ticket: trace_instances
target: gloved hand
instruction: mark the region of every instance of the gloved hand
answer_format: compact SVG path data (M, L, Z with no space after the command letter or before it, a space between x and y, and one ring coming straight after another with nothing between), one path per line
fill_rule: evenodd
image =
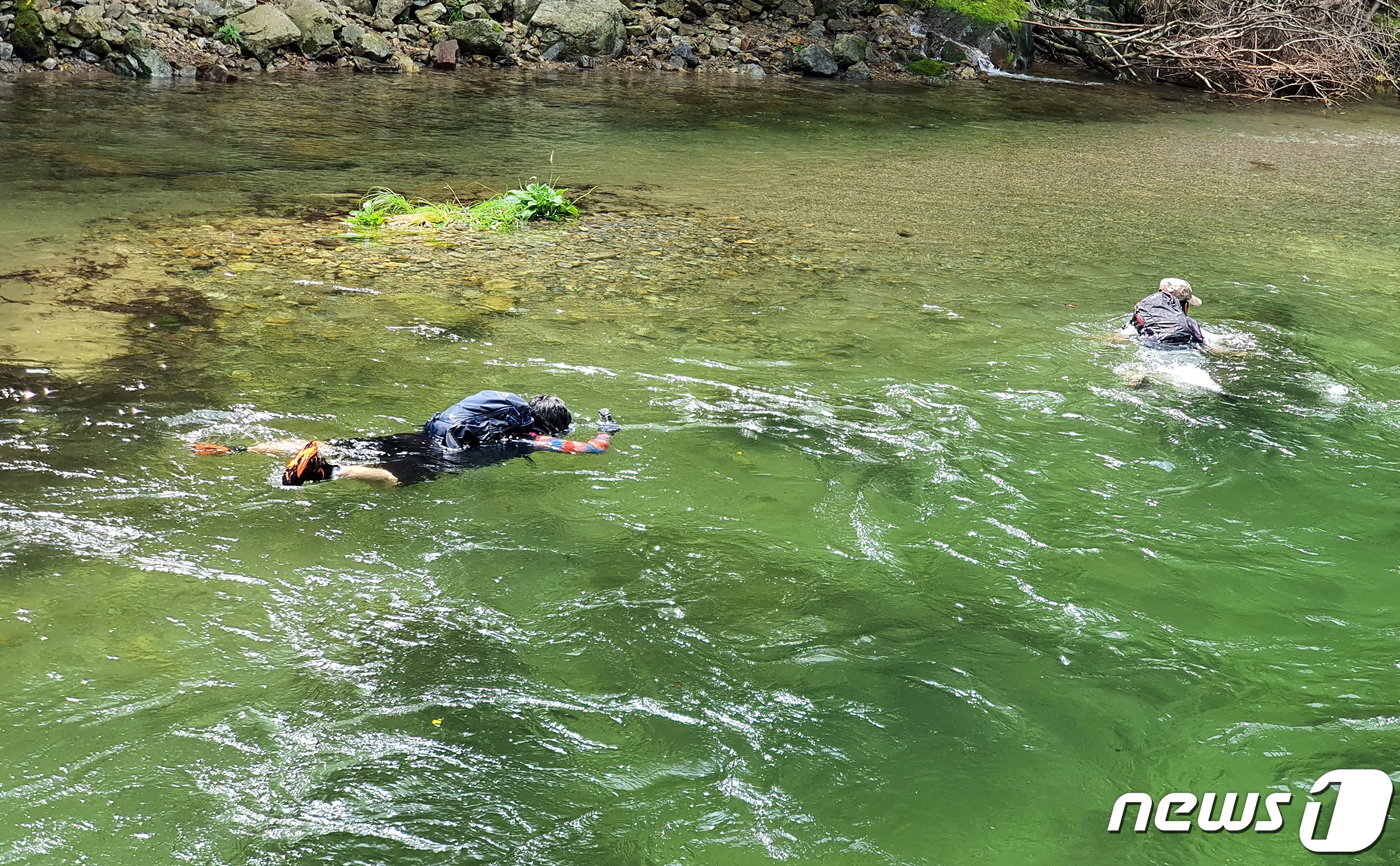
M621 427L614 420L609 410L605 408L599 410L599 418L598 429L600 433L615 434L620 431Z

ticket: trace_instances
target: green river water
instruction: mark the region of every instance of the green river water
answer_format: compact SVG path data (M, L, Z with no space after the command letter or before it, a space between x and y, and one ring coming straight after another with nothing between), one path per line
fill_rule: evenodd
M1311 781L1337 767L1400 771L1400 645L1395 483L1400 462L1400 345L1392 318L1400 285L1400 111L1381 105L1335 111L1204 102L1176 91L1070 87L1005 80L932 89L651 76L457 76L253 80L225 88L89 82L0 84L0 819L0 864L992 864L1307 862L1296 828ZM282 490L263 456L192 457L187 443L394 432L481 387L563 395L586 435L597 407L609 406L624 428L608 455L535 457L388 491L348 482ZM457 244L398 238L335 247L333 213L375 184L422 195L550 174L590 195L581 222ZM1122 374L1159 363L1105 337L1168 274L1188 278L1206 301L1199 318L1250 351L1203 362L1236 400L1158 380L1135 391ZM1105 833L1111 804L1124 792L1294 792L1282 833ZM1357 862L1400 861L1395 828ZM216 241L232 249L216 267L188 267Z

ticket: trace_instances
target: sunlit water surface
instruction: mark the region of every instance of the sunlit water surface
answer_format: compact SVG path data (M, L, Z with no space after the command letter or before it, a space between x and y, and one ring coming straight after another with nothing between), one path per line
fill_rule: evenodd
M0 346L6 366L0 454L0 862L58 864L580 864L1279 863L1303 858L1295 830L1308 783L1333 767L1400 768L1395 489L1400 456L1400 353L1392 314L1400 281L1400 113L1384 106L1333 112L1197 103L1172 90L1079 89L1008 81L914 90L697 78L421 76L404 79L259 80L228 87L21 83L0 88ZM263 261L251 270L185 270L151 258L152 284L98 286L97 294L161 291L167 306L57 303L32 274L73 266L73 249L123 249L139 265L145 237L258 219L323 218L372 185L438 196L552 173L614 211L660 221L685 214L684 242L525 277L506 303L482 312L455 281L478 279L472 258L361 273L360 292L326 291L345 248ZM607 456L546 455L390 491L345 483L281 490L265 457L193 458L187 442L394 432L482 386L563 395L586 433L596 408L608 405L625 427ZM1254 349L1203 362L1233 400L1153 376L1153 360L1105 338L1164 275L1191 279L1207 326ZM1103 830L1121 792L1294 791L1283 834L1113 836ZM578 231L546 227L513 240L524 272L534 256L584 243ZM752 258L721 233L725 221L751 227ZM1394 862L1400 833L1391 832L1362 862ZM1123 372L1144 369L1148 387L1128 388Z

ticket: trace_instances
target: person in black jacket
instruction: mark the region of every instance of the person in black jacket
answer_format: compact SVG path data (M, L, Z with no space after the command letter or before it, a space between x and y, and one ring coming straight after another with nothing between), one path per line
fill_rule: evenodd
M281 477L282 485L295 486L321 481L349 479L395 485L425 480L439 473L495 464L516 457L543 451L563 453L603 453L609 449L612 437L620 428L607 409L599 410L598 434L584 442L560 438L572 425L572 416L564 402L554 395L537 395L528 401L509 392L481 391L430 418L421 430L380 436L305 442L299 439L270 441L244 447L201 442L191 446L198 454L224 454L245 451L273 455L292 455ZM340 465L331 463L327 457L350 462Z

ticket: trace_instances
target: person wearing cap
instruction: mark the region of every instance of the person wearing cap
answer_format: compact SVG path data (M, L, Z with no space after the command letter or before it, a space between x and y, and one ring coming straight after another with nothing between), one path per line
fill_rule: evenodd
M442 472L481 467L542 451L575 454L595 454L609 451L612 436L621 429L607 409L599 410L598 434L585 442L560 438L572 427L572 415L563 401L553 395L537 395L528 401L513 393L488 390L471 395L430 418L420 430L383 436L324 440L275 440L247 446L231 446L205 442L191 444L196 454L211 455L250 452L272 455L292 455L281 476L283 486L296 486L323 481L347 479L379 483L392 486L426 480ZM346 465L333 464L326 457L348 460Z
M1178 278L1164 278L1159 285L1159 291L1139 302L1127 324L1145 347L1155 349L1207 349L1207 340L1198 323L1188 314L1188 310L1201 304L1201 299L1195 296L1189 282Z

